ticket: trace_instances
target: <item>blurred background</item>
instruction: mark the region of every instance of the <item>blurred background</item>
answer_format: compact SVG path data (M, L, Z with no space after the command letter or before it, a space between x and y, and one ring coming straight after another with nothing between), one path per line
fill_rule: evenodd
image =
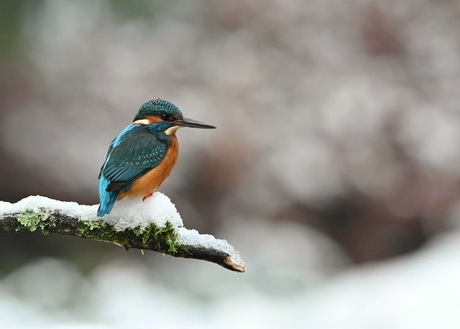
M160 97L173 102L188 116L218 126L216 131L179 131L181 153L176 169L161 189L175 204L187 227L227 239L241 254L247 265L247 273L238 275L206 262L169 258L152 252L126 251L114 245L68 237L27 233L0 236L0 328L328 328L460 328L457 303L460 297L460 200L460 2L455 0L386 0L308 0L277 1L245 0L222 1L25 0L0 2L0 200L12 202L37 194L61 200L97 204L97 175L111 140L129 123L143 102Z

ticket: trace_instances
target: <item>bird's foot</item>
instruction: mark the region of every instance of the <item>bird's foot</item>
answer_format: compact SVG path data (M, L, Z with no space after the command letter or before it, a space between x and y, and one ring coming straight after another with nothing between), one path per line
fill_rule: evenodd
M152 197L152 195L154 194L150 193L148 194L143 197L143 201L144 201L150 197Z

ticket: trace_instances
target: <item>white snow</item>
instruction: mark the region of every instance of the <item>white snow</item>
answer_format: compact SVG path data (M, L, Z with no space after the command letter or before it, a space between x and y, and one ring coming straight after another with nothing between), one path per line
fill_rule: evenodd
M203 246L203 248L219 250L224 252L228 254L231 259L232 263L238 264L244 267L244 263L239 254L226 240L218 239L211 235L207 234L201 234L195 230L191 230L184 228L178 228L176 231L178 234L183 245Z
M127 228L139 226L143 228L148 226L152 223L159 227L163 227L168 220L175 229L183 225L182 220L174 205L167 196L157 191L153 196L143 201L140 199L125 199L117 201L111 213L101 218L108 223L114 225L116 230L122 230ZM59 211L63 214L83 220L97 219L96 214L98 205L81 205L75 202L68 202L60 201L41 196L29 196L16 203L0 202L0 215L5 214L22 212L28 209L37 210L41 209L47 212Z
M22 212L29 209L35 211L41 209L48 211L58 210L72 217L76 217L82 220L93 219L96 217L97 205L92 206L80 205L75 202L68 202L60 201L41 196L30 196L21 200L16 203L12 203L0 201L0 215Z
M162 227L165 226L167 221L169 221L175 229L176 228L183 226L183 222L173 203L171 201L167 196L160 192L155 192L152 197L147 198L144 202L142 199L124 199L117 201L111 213L103 217L107 222L114 225L115 229L122 230L126 228L139 226L144 228L153 223L158 227Z

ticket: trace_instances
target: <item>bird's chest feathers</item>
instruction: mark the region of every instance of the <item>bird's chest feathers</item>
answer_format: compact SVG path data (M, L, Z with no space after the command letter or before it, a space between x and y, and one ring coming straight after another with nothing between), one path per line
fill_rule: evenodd
M178 147L179 149L177 138L175 135L171 135L170 138L171 142L169 146L166 154L164 158L159 165L149 171L134 182L128 191L122 191L118 199L126 197L132 198L141 197L153 192L158 189L165 179L169 176L177 161L178 155Z

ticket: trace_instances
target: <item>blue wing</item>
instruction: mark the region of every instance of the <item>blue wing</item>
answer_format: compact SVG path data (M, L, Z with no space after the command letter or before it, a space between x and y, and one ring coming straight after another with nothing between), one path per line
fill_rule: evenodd
M112 142L99 175L99 187L100 205L98 211L98 216L102 216L109 213L112 209L121 190L128 190L134 181L152 169L159 165L166 155L170 142L169 137L165 134L153 132L148 126L133 124L124 129Z

